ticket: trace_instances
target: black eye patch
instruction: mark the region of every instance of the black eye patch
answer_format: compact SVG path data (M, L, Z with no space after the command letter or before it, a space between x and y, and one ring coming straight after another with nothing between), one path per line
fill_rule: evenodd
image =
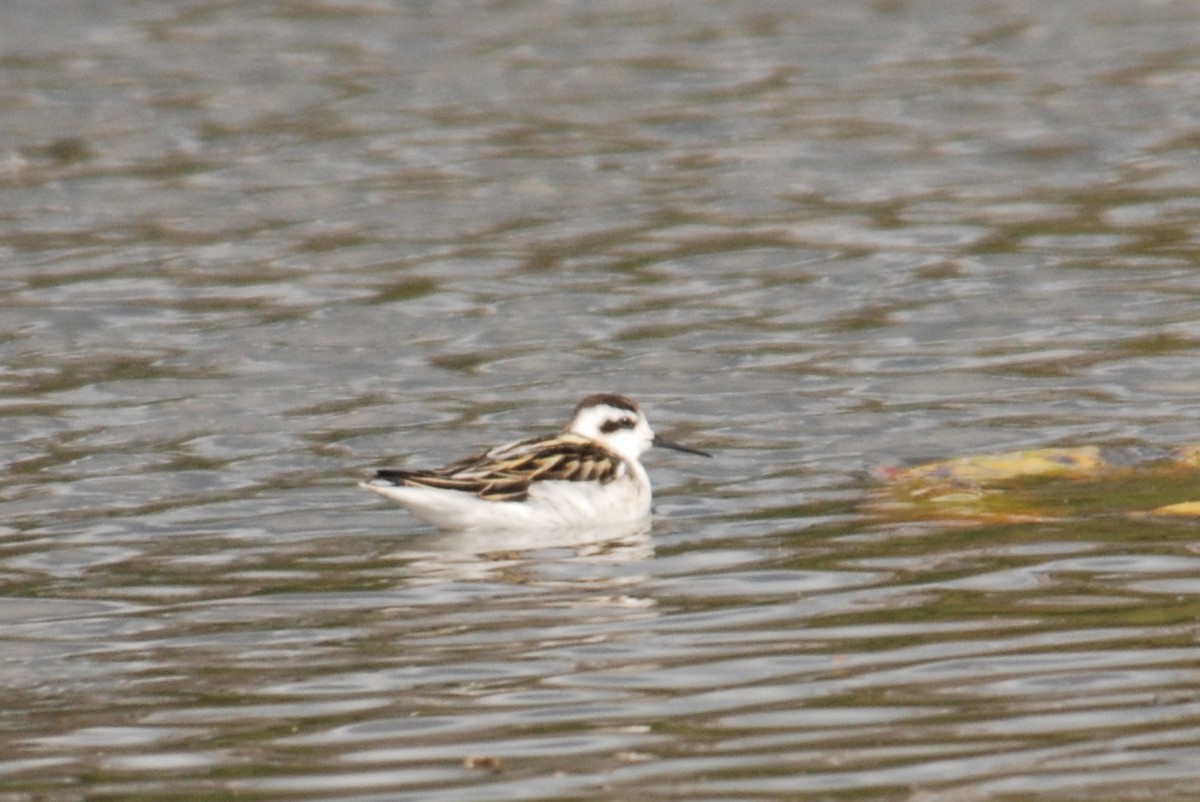
M605 434L610 434L620 429L633 429L636 425L636 420L628 417L624 417L616 420L608 420L601 424L600 431Z

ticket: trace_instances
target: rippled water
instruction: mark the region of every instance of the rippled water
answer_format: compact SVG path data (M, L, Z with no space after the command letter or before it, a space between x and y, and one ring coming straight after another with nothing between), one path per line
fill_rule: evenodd
M23 0L6 4L0 29L0 517L0 798L43 801L186 798L393 800L841 798L895 800L1190 798L1200 773L1200 542L1194 522L1111 514L987 527L889 519L864 512L871 467L994 450L1092 443L1150 456L1198 439L1200 54L1195 3L1159 1L951 3L636 2L75 2ZM648 455L658 512L652 529L547 538L441 536L353 485L369 467L433 464L485 444L557 426L582 394L620 390L642 400L659 430L719 456Z

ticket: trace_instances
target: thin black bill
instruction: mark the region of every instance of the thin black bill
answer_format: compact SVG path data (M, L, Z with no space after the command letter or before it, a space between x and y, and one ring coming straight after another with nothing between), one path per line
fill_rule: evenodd
M652 446L664 448L701 456L711 458L711 454L701 450L690 448L666 439L657 434L652 441Z

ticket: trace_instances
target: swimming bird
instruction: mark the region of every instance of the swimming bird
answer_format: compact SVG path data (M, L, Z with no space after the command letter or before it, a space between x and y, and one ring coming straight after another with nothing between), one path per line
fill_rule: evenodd
M359 485L396 503L418 517L444 530L551 528L597 526L634 521L650 515L652 488L639 456L654 446L711 458L709 453L675 443L655 434L638 404L626 396L610 393L590 395L579 402L566 426L559 432L508 443L439 468L422 470L391 469L377 470L373 479Z

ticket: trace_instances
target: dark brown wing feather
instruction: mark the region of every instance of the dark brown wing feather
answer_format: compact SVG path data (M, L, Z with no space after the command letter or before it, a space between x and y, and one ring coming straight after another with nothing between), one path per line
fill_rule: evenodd
M540 481L596 481L606 484L619 476L623 469L623 459L589 439L566 433L521 441L467 458L442 468L427 470L378 470L374 478L398 485L438 488L472 493L484 499L494 501L520 501L526 499L533 483Z

